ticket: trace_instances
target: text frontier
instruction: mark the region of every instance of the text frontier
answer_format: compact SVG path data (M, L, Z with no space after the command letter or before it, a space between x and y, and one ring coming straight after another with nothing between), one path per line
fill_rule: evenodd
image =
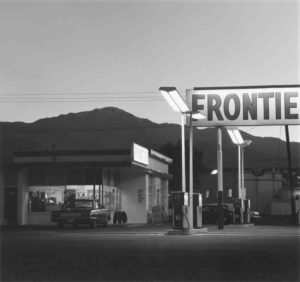
M300 125L300 86L284 87L268 87L266 86L254 88L221 88L194 90L187 90L187 102L194 113L199 112L207 117L206 119L192 122L194 126L228 126L232 125L236 126L257 125Z

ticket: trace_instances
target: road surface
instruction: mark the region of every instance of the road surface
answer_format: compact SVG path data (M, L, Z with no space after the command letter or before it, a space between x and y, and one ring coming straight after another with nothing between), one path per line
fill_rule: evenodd
M100 228L94 229L84 228L60 230L56 229L31 229L1 230L1 281L299 281L300 245L299 229L295 227L272 227L256 226L247 228L228 228L220 231L215 228L209 228L207 233L192 235L164 235L164 229L134 228Z

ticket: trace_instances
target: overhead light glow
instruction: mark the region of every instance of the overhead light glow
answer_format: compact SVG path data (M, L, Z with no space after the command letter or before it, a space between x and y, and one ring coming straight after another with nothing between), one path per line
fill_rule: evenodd
M244 140L244 145L243 143L242 147L246 147L250 145L251 143L252 145L252 140Z
M190 111L186 103L178 92L175 87L162 87L159 89L161 93L173 109L175 111L183 113L187 113L190 112Z
M204 119L207 117L201 113L194 113L193 115L192 113L192 118L197 120Z
M227 131L231 139L234 144L243 145L245 143L243 138L240 133L240 131L236 128L227 128Z
M171 97L170 97L168 92L164 91L160 90L162 91L160 91L163 96L168 103L172 108L174 111L179 112L180 112L180 109L179 108Z
M244 141L241 135L239 130L238 129L234 129L236 130L233 130L233 134L234 134L237 140L238 144L243 144L244 142Z

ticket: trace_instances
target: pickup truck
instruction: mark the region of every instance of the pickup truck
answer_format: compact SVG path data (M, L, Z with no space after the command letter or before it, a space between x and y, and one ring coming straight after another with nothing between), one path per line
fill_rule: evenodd
M101 206L98 200L86 199L73 199L71 200L67 200L63 205L61 209L57 210L51 212L51 221L57 223L58 227L64 228L66 224L71 224L74 226L81 224L88 225L94 228L99 224L100 224L106 227L110 218L110 210L106 209Z

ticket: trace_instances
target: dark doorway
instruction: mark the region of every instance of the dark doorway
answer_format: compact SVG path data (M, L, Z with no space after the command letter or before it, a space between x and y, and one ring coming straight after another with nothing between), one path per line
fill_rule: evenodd
M17 223L17 188L15 187L7 187L5 188L4 207L4 216L6 221L8 225L16 225Z

